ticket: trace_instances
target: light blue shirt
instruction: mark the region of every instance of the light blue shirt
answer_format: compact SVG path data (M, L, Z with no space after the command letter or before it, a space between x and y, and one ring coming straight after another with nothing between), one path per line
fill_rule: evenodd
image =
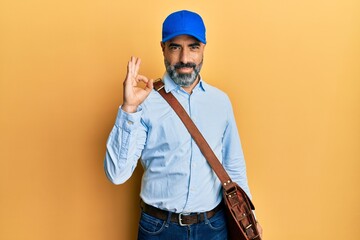
M136 113L127 113L119 109L115 124L107 141L107 150L104 163L106 174L113 183L120 184L129 179L135 168L139 159L144 169L141 188L140 197L148 204L158 208L179 213L202 212L210 210L217 206L222 201L221 184L178 116L158 92L153 90L148 97L139 107ZM190 116L201 132L232 179L240 185L251 198L247 180L245 162L239 136L230 101L226 94L201 80L193 90L192 94L189 94L173 82L169 76L164 74L165 92L172 92Z

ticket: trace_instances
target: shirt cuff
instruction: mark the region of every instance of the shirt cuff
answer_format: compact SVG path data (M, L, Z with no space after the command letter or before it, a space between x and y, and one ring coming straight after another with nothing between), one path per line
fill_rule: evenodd
M115 125L119 127L128 132L129 132L133 129L138 125L140 124L140 122L142 111L142 107L141 109L140 105L135 113L128 113L122 110L121 106L120 105L118 112L115 123Z

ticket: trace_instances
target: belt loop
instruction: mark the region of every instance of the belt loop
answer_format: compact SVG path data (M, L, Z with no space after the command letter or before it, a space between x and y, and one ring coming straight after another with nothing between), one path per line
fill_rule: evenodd
M171 211L168 211L168 216L166 221L166 225L168 228L168 224L169 225L171 221L171 217L172 213Z
M201 217L201 213L197 213L197 221L200 222L202 221Z
M205 212L203 213L204 217L204 221L206 225L207 224L209 223L209 218L208 220L207 213Z

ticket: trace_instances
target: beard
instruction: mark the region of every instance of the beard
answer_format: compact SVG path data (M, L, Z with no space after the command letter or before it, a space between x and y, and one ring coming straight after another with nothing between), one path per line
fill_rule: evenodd
M165 58L164 62L166 67L166 70L172 80L178 85L182 87L188 87L193 84L199 75L201 68L202 68L203 60L201 61L199 65L197 65L194 63L188 63L184 64L179 62L174 65L171 65ZM184 67L191 68L195 69L190 73L178 73L176 70Z

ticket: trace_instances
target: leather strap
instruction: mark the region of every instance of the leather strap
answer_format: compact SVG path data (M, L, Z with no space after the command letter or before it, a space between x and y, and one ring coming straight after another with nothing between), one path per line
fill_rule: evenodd
M154 82L154 89L159 92L159 93L169 104L171 106L182 121L191 135L194 140L197 144L200 150L216 174L222 183L223 187L226 191L230 191L233 187L232 181L230 177L222 165L209 145L194 123L189 116L185 110L171 92L167 93L164 88L164 84L161 79Z

